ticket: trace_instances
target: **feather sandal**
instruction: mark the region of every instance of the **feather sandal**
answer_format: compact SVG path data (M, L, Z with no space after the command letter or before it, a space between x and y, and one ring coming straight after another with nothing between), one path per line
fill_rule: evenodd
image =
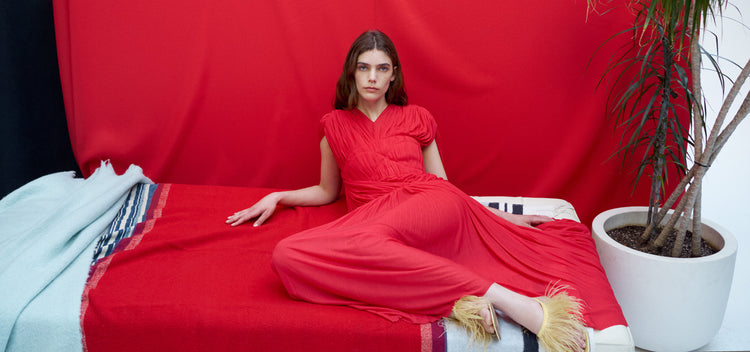
M489 300L471 295L467 295L459 299L453 306L451 317L456 320L466 329L471 341L481 341L485 346L492 341L494 335L499 341L501 337L500 333L498 317L493 306ZM495 333L488 333L485 329L482 323L484 319L479 313L485 308L489 309L493 329Z
M540 344L547 352L578 351L589 351L589 339L585 329L581 312L582 304L580 300L567 294L563 289L565 287L559 287L550 288L546 294L546 299L543 300L535 299L542 307L544 314L543 322L537 335ZM581 347L581 337L583 336L585 345Z

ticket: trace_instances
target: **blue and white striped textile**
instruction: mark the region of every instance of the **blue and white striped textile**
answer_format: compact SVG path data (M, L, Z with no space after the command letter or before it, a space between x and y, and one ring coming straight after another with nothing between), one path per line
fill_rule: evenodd
M158 186L155 184L140 183L132 187L128 194L126 199L115 219L107 229L101 236L96 246L92 261L92 265L102 258L111 255L121 240L131 237L138 223L145 221L150 204L154 193Z

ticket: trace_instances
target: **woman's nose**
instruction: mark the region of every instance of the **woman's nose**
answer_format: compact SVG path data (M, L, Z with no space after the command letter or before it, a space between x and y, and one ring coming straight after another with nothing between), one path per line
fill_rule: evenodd
M376 82L376 72L373 68L373 70L370 70L369 75L369 81L372 82Z

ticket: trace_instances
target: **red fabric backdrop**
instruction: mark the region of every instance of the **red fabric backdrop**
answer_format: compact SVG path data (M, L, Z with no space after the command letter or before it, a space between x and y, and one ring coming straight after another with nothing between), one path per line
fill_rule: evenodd
M399 51L411 102L430 109L439 124L438 140L449 179L471 195L518 195L563 198L573 203L585 223L589 223L596 213L612 206L646 204L646 181L631 197L631 176L617 159L607 160L619 142L610 121L604 118L605 89L594 89L609 56L605 49L588 64L597 47L632 21L629 13L621 7L604 16L587 13L586 1L495 1L450 2L426 0L315 1L281 0L250 1L244 0L79 1L61 0L54 2L60 68L69 128L75 156L86 175L99 165L100 160L109 159L119 171L136 163L156 182L284 188L296 188L316 183L319 175L318 119L331 108L335 84L350 42L365 29L378 28L391 36Z

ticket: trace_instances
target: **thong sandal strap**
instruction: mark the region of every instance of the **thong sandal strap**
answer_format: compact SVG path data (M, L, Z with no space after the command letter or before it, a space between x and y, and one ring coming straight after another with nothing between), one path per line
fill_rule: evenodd
M493 340L493 336L500 340L499 323L493 305L486 299L471 295L467 295L457 300L453 307L452 314L452 318L458 321L467 331L471 342L480 341L486 346L489 342ZM494 333L488 333L485 329L483 323L484 319L479 313L484 309L489 309Z

